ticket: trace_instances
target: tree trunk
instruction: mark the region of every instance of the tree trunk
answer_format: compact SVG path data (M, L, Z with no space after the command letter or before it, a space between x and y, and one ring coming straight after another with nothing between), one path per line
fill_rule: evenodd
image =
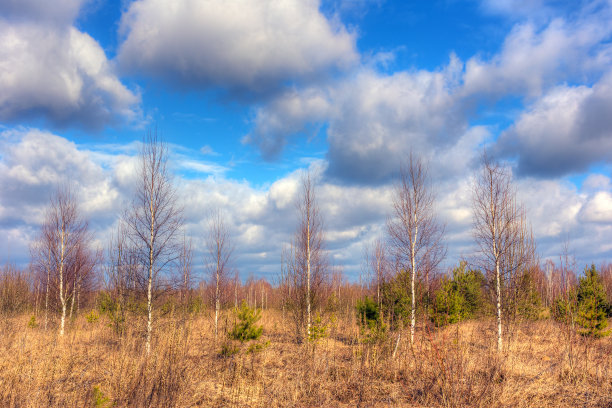
M155 218L153 210L153 204L154 203L150 202L151 219L150 230L149 253L149 266L148 275L147 298L147 313L148 317L147 324L146 347L146 354L149 355L150 353L150 348L152 329L152 283L153 279L154 255L153 251L154 233Z
M47 278L46 285L45 304L45 330L47 330L48 324L48 313L49 293L49 279L50 271L48 267L47 268Z
M498 337L498 352L502 352L502 320L501 297L501 289L500 285L501 281L499 263L498 259L496 262L496 289L497 305L496 303L497 311L497 315Z
M150 265L149 268L148 280L147 293L147 317L148 315L147 324L146 347L146 354L149 355L150 351L151 336L152 330L152 265ZM151 251L151 259L152 257L152 249Z
M415 289L416 267L416 254L415 254L417 238L418 231L418 227L415 227L414 235L413 239L411 243L411 262L412 266L411 283L411 324L410 345L412 346L414 343L414 335L416 322L415 309ZM416 223L416 213L415 215L415 225Z
M74 307L75 302L76 286L76 279L73 283L73 292L71 298L71 302L70 311L69 320L72 320Z
M310 206L308 206L307 223L307 234L306 238L307 246L307 326L306 337L307 339L310 333L311 319L311 303L310 294L311 264L310 241Z
M215 299L215 311L214 330L215 340L217 340L218 334L218 319L220 306L219 291L219 269L217 268L216 278Z
M62 307L62 311L60 329L60 333L59 331L60 336L64 336L64 331L66 311L66 300L64 295L63 286L64 259L65 253L65 235L62 229L61 236L61 248L60 257L59 290L60 300Z
M77 286L77 294L76 292L77 297L77 301L76 306L77 304L76 312L78 316L80 309L80 301L81 285L81 281L79 278L79 282Z

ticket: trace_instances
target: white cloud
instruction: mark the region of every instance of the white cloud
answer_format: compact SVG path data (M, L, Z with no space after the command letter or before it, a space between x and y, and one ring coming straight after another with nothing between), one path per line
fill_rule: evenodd
M612 33L609 23L610 7L604 7L595 13L587 7L574 19L556 18L541 27L533 22L523 22L514 26L499 53L486 60L477 55L463 64L454 54L447 65L433 71L401 71L390 74L364 67L334 82L289 90L257 109L254 116L254 130L243 140L258 146L265 158L275 157L296 136L315 134L321 129L327 129L329 175L343 181L374 184L387 182L399 167L401 160L412 150L435 163L434 175L438 177L459 175L473 165L474 151L496 136L497 129L469 124L482 118L479 109L484 104L493 104L510 96L517 96L527 105L512 127L504 131L493 149L504 157L517 158L520 175L554 176L584 170L594 163L612 160L611 116L605 113L612 108L612 46L606 40ZM563 82L575 80L586 85L568 85Z
M32 129L18 129L3 132L0 147L0 227L2 248L10 248L12 259L27 263L27 243L39 227L49 195L58 181L70 180L75 183L83 209L99 241L104 244L123 206L131 199L134 171L137 161L134 149L119 149L115 146L97 146L95 152L56 135ZM225 212L236 247L235 265L245 276L250 272L271 278L279 268L281 248L291 240L298 223L298 215L295 203L299 193L300 170L288 174L265 188L256 188L246 182L227 179L220 175L199 179L184 178L179 174L175 179L180 203L184 205L187 235L194 238L196 270L201 263L206 234L207 216L213 208L220 208ZM567 182L526 178L517 182L520 197L525 203L544 257L556 257L559 251L558 244L568 232L572 237L572 243L585 262L598 261L611 254L605 245L612 239L612 194L609 177L601 175L585 180L582 190ZM327 247L332 258L354 278L359 273L364 243L384 235L385 221L391 209L392 186L388 184L376 186L344 185L333 183L324 177L325 161L311 163L318 186L317 197L327 233ZM437 207L442 221L446 223L446 239L449 246L448 266L454 263L462 256L469 256L474 249L471 233L471 172L466 168L456 177L439 180L434 186L437 192Z
M32 117L43 117L55 125L79 124L86 127L100 127L110 123L131 122L139 119L140 96L127 88L115 74L113 66L98 43L89 35L78 30L65 21L60 24L37 21L35 12L26 19L9 20L0 18L0 113L0 121L15 122ZM58 10L63 14L69 12Z
M601 191L594 194L585 205L582 209L580 215L580 220L587 222L602 223L607 224L612 223L612 193L609 191Z
M0 14L6 17L17 19L26 19L49 22L64 25L72 23L77 16L81 8L88 0L56 0L52 1L38 0L3 0L0 4Z
M200 148L200 152L204 155L217 156L221 155L210 146L208 145L204 145L204 146Z
M612 181L609 177L602 174L594 173L588 175L586 179L582 182L582 190L589 192L596 192L600 190L612 190Z
M506 38L500 52L487 61L477 55L466 62L463 92L467 95L483 94L499 97L509 93L521 96L537 97L545 90L561 81L576 78L580 79L599 74L608 69L612 61L611 46L605 41L612 32L612 28L609 23L611 13L609 9L603 9L598 14L586 16L571 22L561 18L556 18L543 28L531 22L516 24Z
M255 126L252 132L243 138L243 142L257 145L264 157L273 158L279 155L287 143L286 136L298 133L312 134L317 132L317 123L321 123L328 119L332 108L332 104L329 93L320 87L311 87L304 89L290 89L279 95L263 108L257 109L254 121Z
M357 62L358 56L355 50L355 37L336 20L328 20L319 12L317 0L263 1L235 0L226 1L214 0L180 0L169 3L163 0L140 0L132 3L122 17L120 31L124 37L117 59L127 71L159 78L180 86L204 88L218 86L231 90L244 90L252 92L267 92L289 81L306 80L324 75L330 70L344 69Z
M396 172L402 159L412 150L429 158L444 153L463 137L468 128L464 108L457 100L456 93L458 88L462 64L455 56L451 56L449 64L438 71L399 72L387 75L365 68L349 77L327 86L288 91L257 110L254 122L255 128L245 140L255 144L261 149L265 157L277 154L286 143L287 137L319 123L327 124L328 159L329 167L326 174L337 179L363 183L384 183Z
M114 208L118 194L109 183L101 166L93 161L89 152L81 150L72 142L51 133L34 129L7 130L0 135L0 150L2 159L0 163L0 180L2 205L11 218L27 224L37 223L42 220L43 208L55 187L65 183L72 183L78 187L78 193L82 202L82 209L88 214L99 214Z
M573 172L585 171L593 164L601 161L612 162L612 117L608 114L612 109L612 70L592 87L562 85L552 89L520 115L514 124L502 134L495 147L496 151L505 156L512 157L516 156L519 173L549 176L558 176Z
M578 214L584 203L586 197L582 192L578 191L574 185L566 181L560 180L541 180L529 178L518 180L519 197L526 207L528 219L532 224L536 237L541 239L553 237L561 237L566 233L573 230L578 226L577 219Z

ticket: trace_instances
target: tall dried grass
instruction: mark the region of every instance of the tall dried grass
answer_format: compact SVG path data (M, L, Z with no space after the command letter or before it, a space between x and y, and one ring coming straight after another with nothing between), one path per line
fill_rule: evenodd
M262 320L268 347L258 353L221 356L221 341L215 342L211 318L202 315L190 318L170 315L157 320L151 356L147 360L143 348L143 321L131 321L124 336L117 336L104 318L91 324L81 315L70 325L64 338L58 338L56 331L27 326L31 316L3 318L0 326L0 406L17 407L64 406L175 407L204 406L221 407L366 407L399 406L412 407L608 407L612 406L612 344L611 338L588 340L579 337L565 338L561 326L551 321L523 323L510 328L506 348L500 357L495 349L493 320L469 321L440 330L421 328L412 347L406 341L405 332L393 359L397 333L371 339L358 330L352 317L329 324L327 337L315 344L296 345L290 324L274 311L265 311ZM231 326L232 317L223 317L221 328Z

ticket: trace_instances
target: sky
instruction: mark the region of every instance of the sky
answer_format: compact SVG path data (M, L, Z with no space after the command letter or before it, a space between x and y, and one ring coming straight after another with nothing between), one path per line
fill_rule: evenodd
M235 246L233 265L244 278L251 275L274 280L280 271L281 249L290 242L298 224L297 200L301 173L310 169L315 176L318 201L325 226L326 248L333 265L343 269L349 280L356 281L363 270L364 249L377 238L385 239L385 223L391 213L395 177L411 152L428 162L439 220L445 224L446 268L475 255L476 246L472 236L471 185L483 151L511 168L518 196L526 208L542 259L557 261L566 241L580 268L612 258L612 1L476 0L389 1L379 0L120 0L0 0L0 262L29 263L29 244L40 229L50 196L60 183L71 182L99 246L105 246L134 190L138 145L147 131L156 130L170 146L171 168L185 219L184 233L194 241L196 270L202 267L209 213L220 208L226 217Z

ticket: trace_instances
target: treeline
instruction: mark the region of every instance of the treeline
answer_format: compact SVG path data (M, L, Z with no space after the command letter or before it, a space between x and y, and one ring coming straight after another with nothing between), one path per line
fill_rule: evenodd
M518 278L504 287L506 302L504 313L510 321L554 318L563 322L573 310L577 324L586 329L593 327L593 334L605 332L604 328L597 330L597 311L607 317L612 317L612 263L603 263L598 268L592 265L579 276L572 271L548 261L544 266L524 271ZM314 313L320 315L332 313L338 316L362 318L365 313L369 322L384 322L392 328L409 325L411 314L410 281L408 271L402 270L396 274L383 276L380 281L374 279L364 284L348 283L339 270L319 289L321 301L315 303ZM494 316L494 286L479 269L471 267L463 260L458 266L444 273L435 273L427 286L423 280L416 284L417 316L438 327L466 320ZM68 312L68 319L84 310L106 314L120 332L129 314L145 315L146 307L146 293L137 286L123 287L124 293L120 294L120 287L106 282L101 268L95 271L88 284L75 293L73 313ZM50 309L53 321L61 312L61 304L56 296L51 296L45 306L44 280L31 269L21 269L7 263L0 268L0 312L5 315L30 313L44 325L45 307ZM270 283L267 279L250 277L244 282L236 277L221 283L220 307L224 310L238 308L244 302L252 309L275 309L289 315L291 309L287 285ZM156 305L162 314L196 314L214 311L216 287L213 282L203 281L193 287L168 284L155 295ZM50 282L52 287L57 288L57 282Z
M273 282L252 278L242 283L233 265L234 244L221 208L211 212L205 236L204 277L195 280L192 242L183 233L183 211L167 167L167 145L150 131L142 141L135 193L117 221L117 228L104 249L93 247L95 240L80 210L78 199L70 185L59 186L50 200L41 229L31 245L31 264L25 271L6 264L0 275L1 311L5 313L32 313L31 324L55 328L63 336L66 323L85 310L93 319L104 313L119 336L132 321L144 325L145 347L148 355L155 319L168 314L210 313L214 320L214 336L218 336L221 311L238 308L243 302L253 309L279 309L293 328L298 343L320 332L323 319L340 315L362 323L362 329L382 333L396 330L399 345L401 329L408 328L412 345L417 326L438 327L468 319L495 316L497 328L497 347L501 351L506 328L518 319L556 318L585 335L606 336L607 319L612 313L612 264L589 267L580 275L566 251L557 263L540 263L535 240L524 207L517 199L510 170L484 155L472 187L473 235L477 253L448 271L440 270L446 256L445 227L437 218L436 198L425 162L411 155L400 171L384 235L365 249L363 263L367 276L357 284L347 282L340 267L331 264L325 244L325 221L318 205L315 177L308 172L301 179L297 207L297 227L291 241L283 246L280 272Z
M552 318L561 321L567 319L569 313L573 313L576 324L580 326L583 333L598 336L606 333L604 319L612 316L612 264L602 264L598 270L594 265L585 269L584 275L579 277L572 271L564 269L549 262L546 265L548 270L538 267L522 271L516 278L508 281L501 287L506 302L502 310L509 323L519 320L536 320ZM444 326L466 320L490 316L494 315L495 285L478 269L469 267L467 262L463 261L445 275L436 275L427 288L424 283L417 286L418 304L422 305L418 313L436 326ZM370 287L370 297L361 303L360 310L375 316L388 316L386 320L393 326L409 321L411 302L409 292L406 288L409 281L404 270L395 276L382 282L379 301L375 303L376 297L374 288Z

